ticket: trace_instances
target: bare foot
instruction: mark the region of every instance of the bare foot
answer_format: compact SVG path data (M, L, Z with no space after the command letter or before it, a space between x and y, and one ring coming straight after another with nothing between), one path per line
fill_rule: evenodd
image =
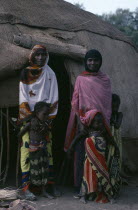
M61 192L54 184L52 185L51 186L51 194L55 197L60 197L61 196Z
M116 200L114 199L110 199L110 203L113 204L117 203L116 202Z
M86 203L86 198L87 197L83 196L80 198L80 202L83 202L81 203L86 204L87 202Z
M54 199L54 196L51 195L45 191L45 192L42 193L42 196L50 199Z
M24 193L25 195L25 199L31 201L37 200L36 196L31 192L28 190L27 189Z
M90 201L94 201L97 195L96 196L96 192L92 192L94 193L90 193L88 197L89 202Z

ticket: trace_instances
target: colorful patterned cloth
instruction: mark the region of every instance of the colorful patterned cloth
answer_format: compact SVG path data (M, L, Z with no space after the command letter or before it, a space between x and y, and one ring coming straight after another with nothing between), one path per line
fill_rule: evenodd
M46 150L46 147L45 149L43 148L44 149L40 149L34 152L30 152L29 159L30 157L30 178L31 184L35 185L36 186L46 186L46 185L48 182L48 175L49 165L48 158L48 154Z
M57 82L55 74L50 68L46 63L44 67L42 67L42 71L38 78L34 80L29 83L24 81L20 81L20 85L19 104L19 118L22 119L23 119L29 115L34 110L34 106L37 102L42 101L49 103L52 105L53 109L51 109L50 117L53 118L56 116L58 107L58 89Z
M119 192L121 184L121 180L119 174L119 170L117 161L115 165L114 166L114 161L112 160L113 156L110 155L112 154L108 154L108 159L110 159L110 164L107 162L106 157L106 148L107 150L106 141L103 137L96 137L92 136L92 137L86 139L85 142L85 152L86 152L84 164L84 171L82 185L81 190L81 194L84 195L86 194L89 195L92 193L95 193L95 201L101 203L105 203L109 202L109 200L116 197L116 196ZM111 147L115 149L112 145L111 145L107 147ZM114 154L114 160L116 157L115 152ZM114 167L114 175L112 170ZM112 162L112 167L111 165Z
M82 194L89 194L95 192L97 193L97 197L99 197L99 193L102 199L100 199L100 202L108 202L108 198L106 198L106 195L109 195L110 197L113 195L112 188L110 181L107 164L106 165L105 152L105 148L106 150L105 146L102 151L100 148L100 145L98 144L98 140L97 138L93 136L94 137L88 138L86 139L85 144L85 149L86 155L84 165L84 173L81 191ZM101 196L101 192L103 195ZM103 139L102 139L103 141L105 140Z
M21 156L20 163L21 161L22 178L22 183L23 191L24 191L29 188L30 182L30 158L29 145L30 139L29 141L29 136L28 132L23 136L22 141L21 152ZM49 141L47 141L46 148L48 160L48 173L47 178L48 182L46 183L51 184L55 183L54 182L53 164L52 147L52 136L50 132L49 137Z
M122 143L121 132L121 128L117 128L119 129L115 128L112 124L111 129L112 136L113 136L116 143L119 149L120 155L119 161L120 171L121 173L122 163Z
M95 200L96 202L105 203L109 201L109 199L115 198L118 194L120 189L121 184L121 180L119 170L119 157L116 149L111 139L112 135L108 126L103 117L103 130L91 131L88 135L92 135L84 141L83 145L85 145L85 156L83 168L83 176L82 181L81 192L82 196L85 195L90 195L91 193L95 193ZM89 129L90 124L91 125L94 118L99 111L95 110L90 110L80 117L82 123ZM80 172L81 174L81 169Z
M34 109L34 106L37 102L42 101L46 102L51 104L51 111L49 116L52 120L56 116L58 108L58 89L57 82L55 74L49 66L47 65L49 57L45 47L44 47L40 45L36 45L32 50L30 55L29 58L30 66L29 66L24 70L23 70L19 88L19 120L21 120L31 114ZM25 174L29 176L30 165L30 162L28 162L29 152L28 146L29 142L29 136L27 132L23 137L22 140L23 140L23 144L21 148L21 168L23 175ZM44 49L47 55L45 65L41 68L33 63L33 59L35 54L39 49ZM49 159L49 167L51 171L53 168L52 147L52 138L50 138L50 142L47 145L47 150L48 150L50 154ZM36 70L39 72L36 76L31 73L32 70ZM22 186L29 186L25 184L28 182L24 182ZM53 182L53 178L51 178L51 183ZM29 177L28 178L26 177L29 181ZM26 188L23 189L27 189L27 187Z

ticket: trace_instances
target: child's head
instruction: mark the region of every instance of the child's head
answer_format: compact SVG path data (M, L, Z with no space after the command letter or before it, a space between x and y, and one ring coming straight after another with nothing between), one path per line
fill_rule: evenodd
M118 112L120 104L121 100L120 102L120 97L116 94L112 94L112 111L113 113Z
M104 127L103 117L101 113L97 113L93 119L90 125L90 128L92 128L96 131L102 130Z
M37 102L34 107L34 113L37 118L41 121L45 121L49 118L48 117L50 110L50 104L49 104L45 102Z

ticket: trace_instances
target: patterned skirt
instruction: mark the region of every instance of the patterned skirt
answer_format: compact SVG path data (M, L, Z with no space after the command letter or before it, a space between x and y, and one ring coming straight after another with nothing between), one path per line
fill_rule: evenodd
M25 191L29 188L30 184L30 159L29 144L30 140L29 139L29 134L30 133L26 132L23 137L22 140L21 152L21 156L20 160L21 164L22 178L22 187L23 191ZM46 150L48 154L49 169L48 174L48 183L46 184L54 184L55 179L54 175L53 164L52 147L52 137L51 132L49 136L49 141L48 141L46 146Z
M107 149L106 143L102 137L99 138L95 137L90 137L85 140L85 152L86 152L85 156L84 167L83 179L81 189L81 194L84 195L88 195L94 192L95 194L95 201L101 203L105 203L109 202L109 199L114 198L115 195L119 189L118 188L119 185L117 185L117 189L113 190L116 185L116 181L113 179L118 177L117 176L120 173L116 173L116 177L112 176L112 180L111 181L110 170L108 169L108 165L106 159L106 147ZM114 160L111 160L110 165L114 164ZM119 171L119 167L116 167L115 170ZM120 179L117 180L120 181Z
M122 143L121 132L121 128L117 129L113 126L111 126L111 130L112 136L113 136L116 143L119 149L120 154L119 163L120 171L121 173L122 161ZM113 149L110 150L111 153L115 151L112 151Z
M30 180L31 184L36 185L34 186L39 186L46 185L48 181L49 164L46 150L45 149L42 149L38 150L34 152L30 152Z

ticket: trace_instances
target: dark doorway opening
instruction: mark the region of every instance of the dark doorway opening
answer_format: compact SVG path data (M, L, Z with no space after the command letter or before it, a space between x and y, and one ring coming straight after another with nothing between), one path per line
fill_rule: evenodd
M1 184L2 186L5 179L5 184L6 186L10 186L15 185L16 181L16 178L17 164L19 165L19 162L17 163L17 158L18 144L19 146L17 137L18 131L14 126L15 125L16 127L16 123L12 120L16 120L18 116L18 106L14 107L6 108L1 108L0 111L0 129L1 127L0 134L0 159L1 163L0 172L0 186ZM20 167L18 172L20 173Z
M55 73L57 78L58 83L59 95L59 104L57 116L54 122L53 131L53 151L54 163L56 175L57 178L60 172L62 163L64 160L64 144L67 126L70 112L71 107L70 103L71 93L71 84L69 75L64 65L64 57L56 56L52 55L51 57L50 55L50 60L49 65Z

